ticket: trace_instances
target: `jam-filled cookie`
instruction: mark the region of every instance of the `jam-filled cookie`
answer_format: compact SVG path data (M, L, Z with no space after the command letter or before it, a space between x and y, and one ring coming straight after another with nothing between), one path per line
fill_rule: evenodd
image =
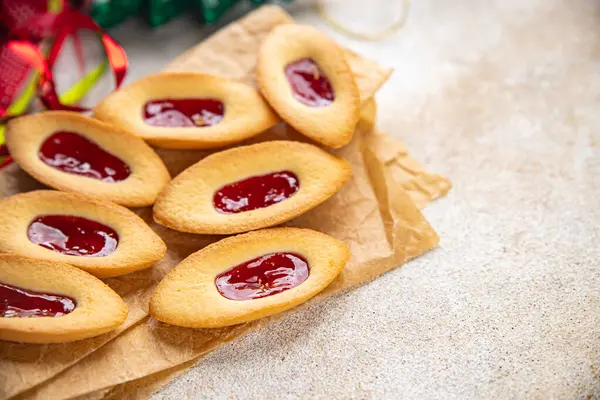
M166 148L183 149L205 149L228 146L254 136L277 124L280 120L256 89L242 83L220 77L197 73L163 73L143 78L109 95L94 110L94 115L98 118L118 125L135 133L153 145Z
M111 289L100 280L85 272L66 264L5 254L0 254L0 340L30 343L51 343L68 342L93 337L117 328L125 321L128 311L122 299Z
M360 115L360 101L359 92L352 72L345 59L343 50L330 38L313 27L293 24L277 26L264 41L259 50L257 69L257 80L261 91L271 105L283 119L301 133L321 143L334 148L342 147L351 140Z
M101 197L123 205L133 207L148 206L153 204L158 194L171 179L163 162L158 156L143 140L115 126L76 113L60 111L50 111L11 120L6 128L6 143L13 158L21 168L42 183L59 190L82 193Z
M153 209L155 221L178 231L207 234L233 234L276 225L291 219L315 207L335 194L351 176L351 167L348 162L310 144L290 141L271 141L231 149L213 154L196 163L177 176L158 197Z
M306 301L327 287L340 272L350 258L349 248L342 242L327 235L307 229L289 228L275 228L250 232L221 240L194 253L180 263L159 284L150 300L150 312L153 317L168 324L198 328L212 328L232 325L250 321L278 313L294 307Z
M67 193L47 190L24 193L5 198L0 200L0 252L12 253L74 265L98 277L113 277L149 267L164 256L167 247L157 234L138 216L126 208L110 202L74 193Z

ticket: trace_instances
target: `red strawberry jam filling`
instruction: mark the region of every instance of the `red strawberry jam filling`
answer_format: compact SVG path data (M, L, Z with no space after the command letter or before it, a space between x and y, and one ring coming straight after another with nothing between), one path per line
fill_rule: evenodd
M76 306L76 301L69 297L61 295L37 292L3 283L0 282L0 317L8 318L17 317L21 318L36 317L59 317L68 314L74 310Z
M258 257L236 266L218 275L215 280L216 287L221 295L232 300L246 300L262 298L280 293L298 286L308 278L310 272L307 260L301 256L293 253L282 252L268 254Z
M298 177L293 173L289 171L281 171L258 176L253 176L249 178L232 183L223 187L216 192L213 197L213 204L217 211L228 214L242 212L267 207L285 200L298 191L300 186Z
M295 98L302 103L311 107L322 107L330 105L335 99L334 91L329 80L316 63L311 58L305 58L294 62L287 65L285 72L287 79L291 86Z
M46 139L43 143L39 151L38 155L41 161L50 166L57 169L70 174L78 175L100 180L106 182L116 182L125 180L131 173L129 166L125 162L104 150L97 144L83 136L72 132L56 132Z
M224 106L222 102L216 99L204 98L196 99L159 99L148 102L144 105L143 114L144 121L150 125L160 127L204 127L218 124L223 119L224 111Z
M101 223L81 217L64 215L48 215L35 218L29 226L28 231L28 237L30 241L43 247L66 255L96 257L104 257L114 252L118 245L119 237L115 230Z

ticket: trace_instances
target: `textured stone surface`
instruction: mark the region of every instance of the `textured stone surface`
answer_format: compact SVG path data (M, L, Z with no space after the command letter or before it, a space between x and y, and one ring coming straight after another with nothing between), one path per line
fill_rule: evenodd
M402 398L406 399L489 398L548 398L583 399L600 397L600 158L600 2L589 0L471 1L415 0L406 28L394 37L375 43L354 41L332 33L343 45L398 70L379 94L379 127L400 137L420 161L451 178L455 186L448 196L428 207L424 212L441 236L440 248L359 289L308 308L216 351L179 379L155 395L155 399L210 398ZM157 70L171 57L197 40L204 32L189 30L190 24L181 22L156 33L156 38L123 38L140 42L134 53L137 77ZM332 32L313 11L299 12L294 17ZM180 38L173 30L185 26ZM165 49L158 55L153 47ZM125 35L126 25L117 37Z

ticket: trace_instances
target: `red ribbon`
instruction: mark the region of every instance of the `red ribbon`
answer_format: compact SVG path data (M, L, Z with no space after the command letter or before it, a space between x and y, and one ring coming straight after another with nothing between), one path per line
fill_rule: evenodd
M30 67L4 45L0 45L0 62L2 74L0 74L0 110L4 107L8 107L11 103L14 96L21 84L26 77Z
M121 85L127 72L128 62L124 49L102 30L90 17L73 10L67 10L58 14L46 13L33 17L24 25L10 32L9 37L17 37L22 40L9 40L7 47L27 63L38 70L40 74L39 87L39 96L46 108L53 110L88 111L87 108L62 104L57 93L52 70L67 38L74 35L80 30L88 30L98 33L106 52L108 62L113 72L116 89ZM53 42L47 60L36 43L42 37L53 37ZM6 109L0 108L0 117L6 116Z
M121 85L127 72L128 62L124 49L101 29L90 17L72 9L68 9L63 0L61 13L51 13L46 10L47 0L0 0L0 21L8 28L7 43L0 46L0 57L3 63L0 78L0 123L17 115L8 115L7 109L16 92L25 78L30 67L37 69L40 74L38 92L40 99L46 108L51 110L88 111L87 108L62 104L57 93L53 73L53 68L67 38L73 37L79 68L83 73L83 59L80 42L77 33L81 30L89 30L98 34L104 47L109 65L113 72L116 89ZM39 48L40 40L49 37L54 38L47 59ZM6 157L0 164L0 168L10 164L11 160L5 145L0 145L0 157Z
M7 48L6 44L7 38L6 36L9 31L22 24L36 15L47 11L48 0L0 0L0 33L0 65L2 65L0 76L0 107L8 107L22 83L25 79L30 68L28 64L24 62Z

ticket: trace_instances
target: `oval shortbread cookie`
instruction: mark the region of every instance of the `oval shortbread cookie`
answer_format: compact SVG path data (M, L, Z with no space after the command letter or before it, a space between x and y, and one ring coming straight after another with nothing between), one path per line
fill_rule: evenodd
M289 228L275 228L256 231L224 239L191 255L174 268L160 283L151 298L150 312L153 317L165 323L186 327L203 328L223 327L250 321L278 313L294 307L310 299L329 285L350 259L350 251L343 242L321 233L307 229Z
M315 207L335 194L351 176L351 166L346 160L336 157L313 145L289 141L272 141L231 149L210 155L187 169L175 178L160 195L153 209L155 221L170 228L184 232L210 234L233 234L276 225L291 219Z

